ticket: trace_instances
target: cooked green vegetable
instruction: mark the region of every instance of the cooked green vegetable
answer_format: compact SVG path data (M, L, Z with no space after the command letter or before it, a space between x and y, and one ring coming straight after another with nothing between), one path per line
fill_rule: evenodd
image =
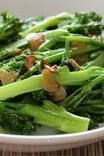
M30 116L21 114L12 110L13 109L9 110L7 109L9 108L5 108L5 110L1 111L0 109L0 124L1 126L0 133L8 133L17 134L26 135L30 135L34 134L35 130L36 132L37 124L35 123L35 119Z
M18 39L19 35L19 33L22 29L22 25L23 21L15 16L11 14L6 12L2 12L0 15L0 44L3 44L11 42Z
M56 25L66 20L70 20L71 16L67 13L63 13L52 17L49 17L45 19L41 22L38 24L25 31L20 34L23 36L25 36L29 33L34 32L38 32L46 30L48 27Z
M101 16L94 12L84 13L76 13L72 14L66 13L62 13L55 16L47 17L35 17L24 19L24 20L17 17L6 12L0 14L0 91L0 133L25 134L33 135L41 125L50 127L64 133L80 132L100 126L98 124L104 122L104 46L104 40L103 36L104 26L103 21Z
M89 81L90 81L104 73L104 69L100 67L91 67L87 69L80 71L78 71L70 72L67 67L63 67L59 69L58 73L54 73L53 76L54 77L56 78L59 83L65 86L72 86L79 85L79 86ZM12 83L4 86L0 87L0 100L4 100L8 98L15 97L15 96L30 92L37 90L39 90L43 89L43 75L41 74L39 75L35 75L23 80Z
M64 132L79 132L84 131L88 129L89 119L81 117L79 117L70 113L66 111L64 107L55 105L55 104L49 101L44 101L44 104L40 106L33 104L35 105L25 104L18 104L18 105L14 103L2 102L0 104L0 112L2 115L2 110L6 116L11 119L12 122L9 124L10 128L15 130L20 130L20 128L18 126L22 126L22 127L20 127L26 130L27 130L29 127L31 131L31 124L32 121L30 119L30 123L28 117L27 119L23 117L23 120L21 114L24 115L26 115L34 118L34 120L36 123L45 125L50 126ZM1 122L4 127L6 126L5 120L7 119L8 120L5 116L3 120L4 123L3 124L1 120ZM27 127L24 127L24 124L23 127L22 125L22 121L23 122L25 122L27 123L25 123ZM5 114L5 110L6 112L7 114ZM14 121L14 126L13 123L12 123ZM9 115L10 112L11 115ZM18 114L18 115L16 114L17 112ZM17 124L20 123L20 125ZM27 120L27 122L26 121L24 120ZM20 113L20 117L19 115ZM14 119L12 119L13 117ZM29 123L30 125L28 125ZM14 120L15 119L15 122Z

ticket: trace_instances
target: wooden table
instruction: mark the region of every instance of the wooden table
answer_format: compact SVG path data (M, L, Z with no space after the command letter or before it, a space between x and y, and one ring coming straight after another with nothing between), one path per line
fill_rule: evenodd
M26 152L22 153L21 151L15 152L10 152L6 150L6 148L2 150L4 151L0 151L0 156L104 156L104 141L100 141L98 142L84 146L71 149L64 150L60 151L56 151L52 152L53 151L47 152L42 152L38 153L34 152L24 153Z

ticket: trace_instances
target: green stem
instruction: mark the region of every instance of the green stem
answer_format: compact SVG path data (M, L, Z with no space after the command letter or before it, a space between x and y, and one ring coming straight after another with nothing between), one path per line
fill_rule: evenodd
M47 100L46 102L45 100L43 105L37 105L23 104L18 104L18 107L17 104L13 103L4 102L0 102L0 110L1 112L7 110L8 108L8 111L12 109L16 114L16 112L21 114L26 115L33 117L35 122L42 125L46 125L54 128L61 131L68 133L80 132L88 130L89 123L89 119L87 118L81 117L73 114L66 111L64 107L55 105L55 104L50 101Z
M88 68L92 66L97 66L104 67L104 52L100 52L102 53L96 58L92 61L87 63L84 68Z
M100 83L102 83L103 80L104 82L104 74L101 74L98 76L87 84L86 84L76 91L70 96L69 96L64 100L63 100L62 104L65 105L68 110L74 110L75 112L75 110L81 103L91 92L93 88L94 87Z
M20 33L21 36L23 37L32 32L39 32L47 29L48 27L56 25L63 21L70 19L72 17L67 13L63 13L58 15L50 17L49 17L44 20L38 24L32 27L26 31Z
M80 105L83 106L89 106L87 105L91 106L96 104L96 102L99 106L102 102L102 105L104 101L103 100L99 98L100 99L90 100L86 101Z
M61 29L54 29L56 30L52 30L44 32L42 33L49 39L54 39L52 40L56 39L54 40L60 40L61 42L60 36L68 36L69 34L67 30Z
M68 42L73 42L74 41L87 43L87 44L100 47L104 48L104 42L103 41L99 41L91 38L89 37L82 36L70 34L67 38L67 36L60 37L63 39L66 39L70 41Z
M51 48L56 42L57 41L52 40L48 40L48 39L41 45L40 46L38 49L38 51L45 51Z
M38 75L35 75L23 80L18 81L4 86L0 87L0 100L4 100L8 98L15 97L15 96L30 92L37 90L43 89L43 78L42 74ZM59 69L58 73L54 73L53 75L57 80L59 83L66 86L67 85L80 85L86 82L86 81L90 81L91 79L96 77L102 74L104 74L104 72L103 68L97 67L92 67L88 69L80 71L70 72L68 68L65 66Z

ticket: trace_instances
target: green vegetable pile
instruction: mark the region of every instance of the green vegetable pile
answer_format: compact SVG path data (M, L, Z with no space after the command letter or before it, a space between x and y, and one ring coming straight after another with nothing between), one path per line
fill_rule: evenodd
M6 133L28 135L35 135L35 134L41 126L47 126L59 131L59 133L72 133L85 131L99 127L99 124L104 122L104 25L101 16L94 12L68 14L70 13L62 13L55 16L47 17L35 17L24 19L22 19L6 12L2 12L0 15L0 133Z

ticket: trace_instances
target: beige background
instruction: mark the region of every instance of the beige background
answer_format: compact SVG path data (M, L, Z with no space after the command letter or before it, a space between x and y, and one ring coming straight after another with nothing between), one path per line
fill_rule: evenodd
M18 14L22 16L40 15L51 15L59 12L68 11L68 12L81 11L93 10L98 12L102 14L104 14L104 0L0 0L0 10L9 10L13 12L15 11Z

